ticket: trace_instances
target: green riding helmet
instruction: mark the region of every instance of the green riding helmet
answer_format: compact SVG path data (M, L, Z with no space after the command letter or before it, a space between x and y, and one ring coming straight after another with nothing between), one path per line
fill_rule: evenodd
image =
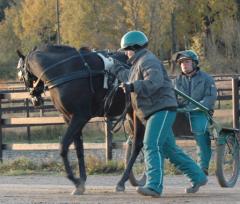
M129 31L122 37L121 42L121 48L122 50L126 50L130 49L130 50L135 47L145 47L148 43L148 39L146 35L143 32L139 31Z
M199 64L199 58L197 54L192 50L186 50L178 52L176 58L176 62L179 63L183 60L186 59L190 59L192 60L197 64L195 65Z

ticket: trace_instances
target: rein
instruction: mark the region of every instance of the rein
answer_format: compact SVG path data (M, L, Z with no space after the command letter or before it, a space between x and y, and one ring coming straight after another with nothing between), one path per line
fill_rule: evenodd
M129 108L131 103L130 99L130 95L125 94L125 107L123 112L116 120L113 124L112 128L111 129L114 133L118 132L123 124L124 124L124 122L128 109ZM108 114L113 101L113 99L119 87L119 85L116 85L110 90L109 94L107 94L104 100L104 118L106 118L107 114ZM117 128L117 126L121 121L121 123Z

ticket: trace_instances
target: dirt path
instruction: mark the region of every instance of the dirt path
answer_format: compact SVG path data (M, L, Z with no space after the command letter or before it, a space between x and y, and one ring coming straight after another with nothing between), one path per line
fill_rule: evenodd
M226 204L240 204L240 186L239 181L234 188L226 189L220 187L217 182L216 178L212 175L209 179L209 183L197 193L192 195L186 195L183 189L189 185L189 183L185 176L165 176L165 187L163 195L161 198L150 198L141 196L136 193L135 188L131 186L127 182L127 188L125 193L114 193L114 186L120 176L89 176L87 182L86 191L84 195L80 196L72 196L70 192L74 189L72 185L65 177L51 176L20 176L14 177L0 176L0 203L3 204L83 204L87 203L92 204L126 204L148 203L169 204L182 204L191 203L198 204L202 203L207 204Z

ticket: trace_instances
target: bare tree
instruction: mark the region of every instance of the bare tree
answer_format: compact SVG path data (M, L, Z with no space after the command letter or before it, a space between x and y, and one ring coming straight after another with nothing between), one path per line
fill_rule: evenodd
M213 69L215 72L220 73L240 73L240 67L239 69L240 59L240 24L238 21L231 19L233 18L228 18L222 22L222 26L221 35L219 36L212 34L212 39L214 43L210 43L206 45L207 47L207 60L209 64Z

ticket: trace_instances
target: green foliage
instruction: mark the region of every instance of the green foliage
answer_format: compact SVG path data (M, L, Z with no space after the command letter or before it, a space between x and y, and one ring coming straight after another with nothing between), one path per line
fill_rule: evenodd
M15 4L14 3L14 0L0 0L0 20L1 22L4 18L5 17L4 10L11 5Z
M12 23L13 17L17 15L16 14L15 11L17 11L13 8L9 9L5 9L6 16L4 21L0 22L0 47L3 49L0 49L0 73L1 79L7 79L11 78L14 79L16 75L15 71L16 61L16 57L17 57L15 53L16 51L16 47L20 46L20 43L17 37L14 32L14 27Z

